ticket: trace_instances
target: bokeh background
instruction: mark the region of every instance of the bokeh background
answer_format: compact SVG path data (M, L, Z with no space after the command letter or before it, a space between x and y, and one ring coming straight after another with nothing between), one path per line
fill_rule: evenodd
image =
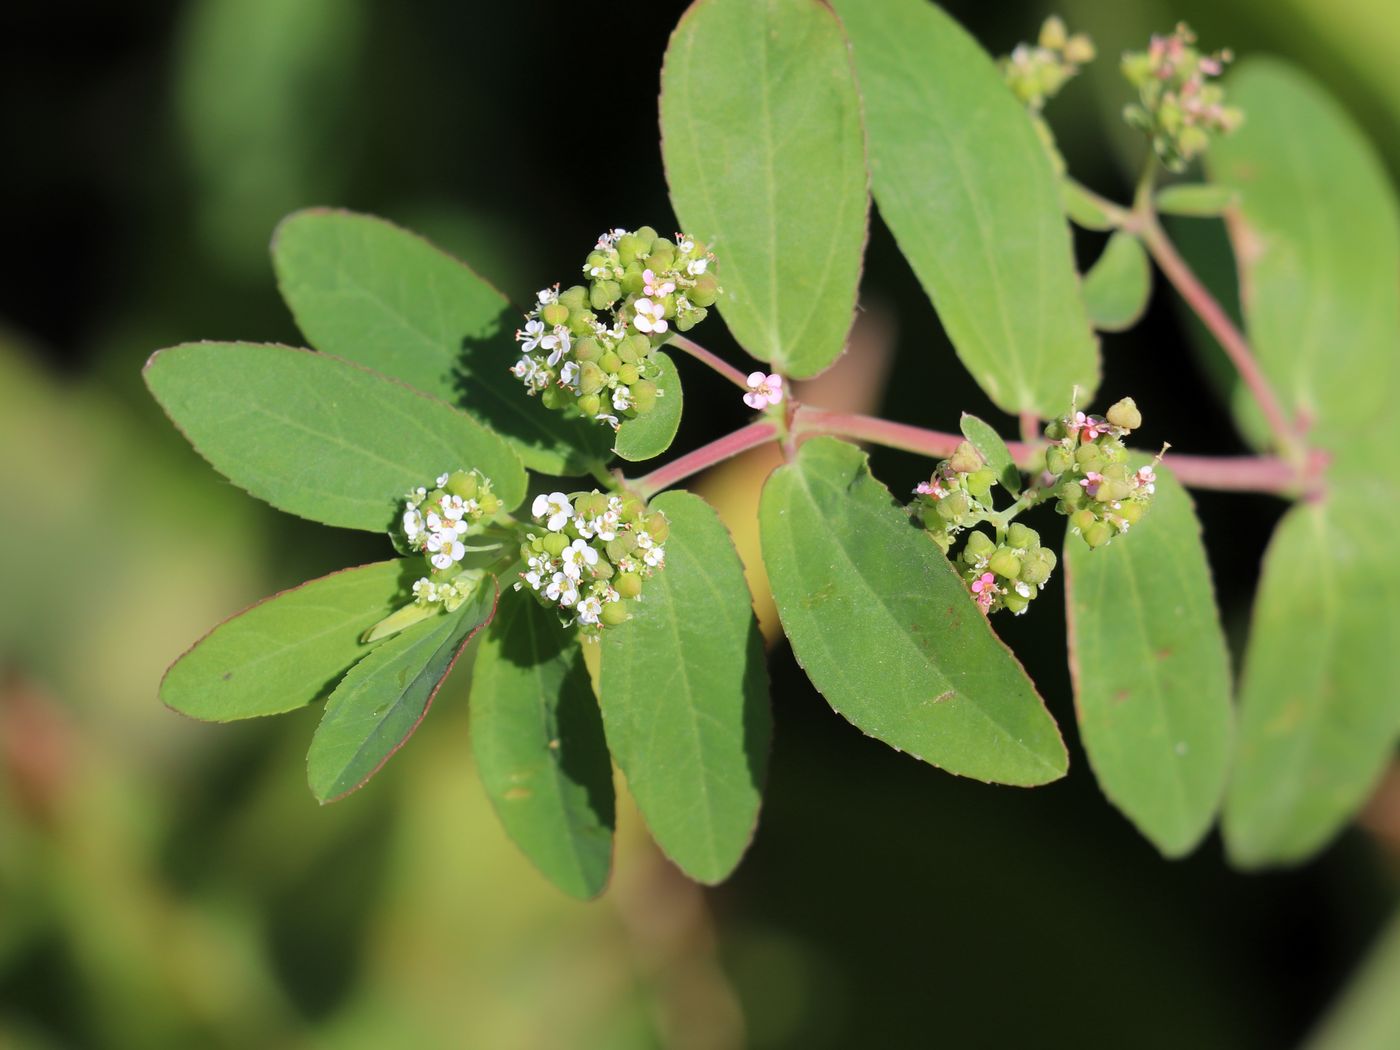
M659 60L682 4L345 0L197 0L66 5L19 0L0 6L0 225L6 261L0 287L0 1047L450 1047L518 1048L1009 1046L1266 1048L1298 1045L1314 1028L1384 931L1400 885L1394 803L1383 792L1362 822L1313 863L1292 872L1245 876L1230 871L1214 836L1188 861L1165 863L1100 796L1074 737L1058 590L1023 621L999 622L1067 731L1075 763L1068 780L1033 792L958 781L865 738L829 710L781 646L772 655L776 736L763 820L749 856L727 885L704 891L683 880L651 847L635 811L622 807L614 884L598 903L576 904L550 888L504 838L471 766L464 679L451 682L421 732L364 792L320 809L305 788L303 758L318 712L231 726L202 726L163 709L154 696L162 669L215 622L277 588L384 555L384 541L279 516L220 480L181 441L141 387L138 368L153 349L196 338L301 341L277 296L265 248L276 219L301 205L335 204L378 213L430 235L519 299L569 273L602 228L649 223L671 229L655 118ZM1124 197L1141 148L1116 118L1126 97L1113 57L1187 17L1206 45L1282 54L1315 73L1366 127L1393 170L1400 164L1400 7L1387 0L1071 0L1059 10L1106 55L1049 109L1072 170L1091 187ZM930 306L877 220L871 234L859 352L812 397L948 430L962 408L1003 420L957 366ZM1106 397L1134 394L1149 420L1144 438L1191 452L1240 452L1169 295L1160 287L1144 324L1106 341ZM1238 640L1266 538L1283 505L1262 497L1200 497L1223 615ZM1020 0L946 4L996 54L1033 35L1048 9ZM682 450L741 423L745 409L721 380L689 368ZM750 561L760 457L699 483L725 509ZM896 490L927 468L901 455L877 453L876 470ZM1370 976L1372 1006L1400 998L1400 958ZM701 339L732 352L717 320Z

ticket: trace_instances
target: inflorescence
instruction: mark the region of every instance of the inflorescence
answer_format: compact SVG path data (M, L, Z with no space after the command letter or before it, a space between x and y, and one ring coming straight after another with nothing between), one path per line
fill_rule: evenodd
M1209 146L1213 134L1229 134L1244 121L1241 110L1224 104L1224 89L1213 81L1233 57L1227 49L1207 56L1193 46L1197 38L1184 22L1169 36L1154 35L1146 51L1125 53L1121 64L1124 75L1139 91L1139 101L1124 108L1126 122L1148 134L1157 155L1169 171L1180 172Z
M440 605L453 612L474 590L481 575L463 571L462 564L468 550L466 539L500 511L500 501L492 491L491 482L478 470L458 471L438 476L432 489L422 486L405 495L405 508L400 521L403 544L409 551L423 554L429 563L430 573L415 582L412 589L416 605L423 607Z
M1096 52L1091 39L1084 33L1069 34L1063 21L1057 16L1051 16L1043 24L1036 44L1019 43L1011 54L1000 59L1003 77L1016 95L1033 113L1039 113L1049 99L1055 97L1065 84L1080 72L1081 67L1094 59Z
M665 542L671 529L666 515L659 511L648 512L643 502L631 495L609 495L595 490L574 495L558 492L538 495L531 506L532 516L543 531L530 531L521 546L521 556L527 567L515 589L529 588L544 605L555 608L566 625L576 622L584 635L596 635L603 627L619 625L630 617L625 601L641 601L644 582L665 566Z
M617 228L603 234L581 267L588 283L542 290L517 337L522 355L512 370L531 395L539 394L545 406L611 425L648 413L664 393L656 384L662 373L652 354L676 331L685 332L703 319L722 291L714 274L715 256L706 246L680 233L672 240L661 237L650 226L633 231Z
M1055 442L1045 452L1047 474L1052 476L1046 486L1054 491L1057 511L1069 517L1072 532L1077 533L1091 549L1107 545L1116 535L1127 532L1147 511L1155 491L1155 462L1134 470L1128 462L1129 453L1121 439L1141 425L1141 415L1131 397L1116 402L1103 417L1077 411L1048 425L1045 436Z

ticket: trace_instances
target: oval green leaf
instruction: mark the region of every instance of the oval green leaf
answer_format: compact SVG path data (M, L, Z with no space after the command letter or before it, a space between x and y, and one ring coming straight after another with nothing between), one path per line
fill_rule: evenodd
M1325 502L1299 504L1289 511L1271 539L1255 604L1241 683L1240 740L1222 827L1230 857L1241 867L1297 863L1323 847L1365 801L1387 762L1392 758L1400 731L1400 693L1394 686L1400 671L1400 571L1391 540L1400 530L1400 517L1390 485L1356 482L1334 492Z
M718 274L725 291L718 306L736 340L752 355L799 379L814 376L829 367L842 352L853 319L867 227L868 191L860 107L847 45L838 20L821 0L696 0L680 21L668 46L662 73L661 118L663 155L672 204L686 232L713 246L719 257Z
M193 446L226 478L275 507L325 524L372 531L387 531L406 492L445 471L476 467L491 478L505 508L512 509L525 497L526 476L518 457L502 439L453 407L362 367L321 353L275 345L239 343L183 344L154 354L143 371L148 388Z
M1163 214L1199 218L1209 218L1222 216L1238 199L1236 192L1228 187L1210 184L1176 184L1165 187L1156 194L1155 203L1157 211Z
M1228 224L1239 268L1243 311L1254 352L1286 409L1314 422L1310 438L1335 449L1349 444L1350 436L1366 433L1377 418L1392 412L1400 343L1400 215L1384 167L1369 142L1343 109L1307 75L1277 60L1253 59L1241 64L1229 78L1230 99L1248 114L1241 129L1213 144L1206 157L1212 181L1239 194L1239 207L1230 213ZM1258 412L1243 396L1236 399L1237 412L1252 416Z
M517 356L510 334L519 318L504 296L466 265L420 237L377 217L329 209L311 209L288 216L273 235L272 254L281 292L309 345L400 379L423 392L463 408L508 440L528 468L555 476L586 472L590 463L606 457L606 437L587 422L544 409L509 371Z
M473 669L470 703L472 746L478 772L502 824L514 842L550 881L576 898L591 899L604 889L610 872L615 809L611 764L600 715L577 642L558 622L556 615L524 594L506 605L482 639Z
M960 429L964 435L980 453L988 466L996 472L998 482L1013 495L1019 495L1021 490L1021 477L1013 458L1004 441L994 428L979 418L969 413L963 413L960 420Z
M410 577L403 560L394 560L343 570L273 595L216 627L171 666L160 685L160 698L171 708L196 718L217 722L282 713L300 708L326 695L343 672L373 648L359 640L362 633L402 602Z
M1095 231L1106 231L1114 228L1113 220L1083 186L1071 178L1065 177L1061 181L1061 200L1066 214L1071 221L1082 228Z
M386 641L352 668L329 698L307 755L308 781L314 796L322 803L336 801L361 788L412 735L426 715L442 683L467 643L493 617L498 597L497 579L487 576L472 597L451 613L445 613L408 629Z
M1076 385L1088 401L1099 383L1098 348L1082 302L1057 176L1030 118L1005 85L994 62L954 20L926 0L835 0L850 37L866 114L873 193L882 215L932 301L963 364L998 407L1013 414L1032 410L1045 419L1060 413Z
M711 885L729 876L748 846L756 824L768 758L771 724L765 656L741 563L727 530L709 504L688 492L664 492L650 504L671 519L665 569L649 580L629 622L603 633L600 698L608 744L659 847L690 877Z
M667 450L673 442L679 427L683 408L683 392L679 373L673 361L667 354L658 351L653 356L662 371L657 381L658 397L651 411L634 419L623 421L616 432L614 452L623 459L634 462L652 458Z
M1142 521L1109 547L1092 552L1077 535L1066 535L1064 564L1070 663L1080 732L1088 758L1104 794L1168 857L1182 856L1194 849L1212 825L1223 796L1231 758L1232 715L1230 668L1199 525L1190 497L1165 468L1158 467L1154 505Z
M1118 231L1110 237L1100 257L1084 277L1083 294L1091 322L1100 331L1119 332L1130 328L1139 321L1147 307L1152 287L1151 267L1145 250L1138 238L1129 233Z
M945 556L869 471L865 455L853 446L829 437L804 442L796 461L775 471L764 488L760 512L761 547L780 616L798 662L833 708L868 735L948 771L986 781L1028 786L1046 783L1065 775L1069 759L1057 728L1020 664L993 632Z

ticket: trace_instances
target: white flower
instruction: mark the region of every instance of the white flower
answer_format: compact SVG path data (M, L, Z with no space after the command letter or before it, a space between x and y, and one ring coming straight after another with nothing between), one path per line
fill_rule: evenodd
M668 323L664 317L664 306L660 303L656 303L648 298L640 298L633 304L636 315L633 323L638 330L644 333L662 334L668 330Z
M580 370L579 365L573 361L564 362L559 374L560 381L565 385L573 388L576 384Z
M440 534L446 539L454 539L465 534L468 530L470 524L462 518L454 519L440 517L436 512L430 512L427 516L426 521L428 528L435 534Z
M540 591L543 582L541 573L533 570L523 574L523 578L534 591Z
M695 246L694 241L682 233L675 233L675 239L678 249L683 255L693 251Z
M564 493L556 491L547 495L542 494L536 497L532 505L532 516L538 520L546 519L546 527L552 532L561 531L570 519L572 507L568 498Z
M631 407L632 403L630 393L630 388L626 386L618 386L612 393L612 404L615 411L621 412Z
M545 590L546 597L552 601L556 601L562 606L571 608L578 600L578 592L574 582L562 572L556 572Z
M445 487L450 479L450 473L443 473L438 476L436 480L436 486L440 488Z
M624 557L618 561L616 568L621 573L632 573L637 571L637 564L631 557Z
M643 271L644 291L646 296L664 297L675 292L675 283L669 280L664 280L662 276L657 274L649 268Z
M547 364L552 367L556 366L565 354L570 350L571 341L568 329L562 325L556 325L551 333L542 337L539 342L542 349L551 351L547 360Z
M605 250L612 247L616 241L628 232L622 228L614 228L603 233L598 239L595 248L599 250Z
M593 419L600 421L607 422L614 430L618 429L620 424L618 419L615 415L599 412Z
M576 581L580 579L584 568L595 566L598 561L598 553L584 539L578 539L562 552L562 571L569 578Z
M462 559L466 552L465 547L456 537L454 533L433 533L429 537L425 546L431 554L431 562L437 569L446 569Z
M436 587L428 578L424 577L416 581L411 588L416 600L423 604L433 603L436 599Z
M1136 484L1149 494L1154 494L1156 477L1155 472L1151 466L1144 466L1137 471Z
M532 384L539 369L539 365L532 357L522 356L516 364L512 367L511 372L528 385Z
M424 524L423 516L418 509L410 509L405 511L402 520L403 531L411 544L420 534L423 530Z
M619 515L615 512L610 510L593 520L591 527L596 538L604 542L609 542L616 538L619 521Z
M664 548L658 544L647 551L643 559L646 565L653 568L660 568L664 566L665 557Z
M636 544L638 549L647 550L651 548L655 545L652 537L644 530L639 530L636 534Z
M464 517L468 511L467 505L460 496L452 495L446 495L439 500L444 517L452 521L457 521Z
M1029 585L1023 581L1016 581L1014 588L1019 596L1029 599L1031 597Z
M745 402L750 408L761 410L769 406L779 404L783 399L783 381L780 375L768 375L758 370L749 374L746 381L750 391L742 396Z
M699 258L688 263L687 267L687 271L690 276L698 276L706 272L708 264L708 259L704 258Z
M578 603L577 610L580 622L591 625L598 623L602 609L602 604L596 596L591 596Z
M553 287L540 290L537 294L537 301L539 306L543 306L552 304L558 301L559 290L557 285Z
M545 326L541 320L529 320L524 329L516 332L516 339L522 343L522 349L526 352L532 351L538 347L545 334Z

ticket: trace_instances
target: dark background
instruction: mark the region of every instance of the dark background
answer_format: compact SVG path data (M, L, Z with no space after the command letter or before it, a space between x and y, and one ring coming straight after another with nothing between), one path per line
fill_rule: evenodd
M223 485L181 443L139 384L139 366L154 348L198 338L301 342L274 286L265 248L277 218L301 205L334 204L385 215L459 253L517 300L570 272L604 227L672 225L655 129L659 60L682 4L372 2L368 0L201 0L189 3L9 4L0 15L0 230L6 262L0 292L0 427L6 551L0 561L0 1046L334 1045L590 1046L1291 1046L1315 1023L1390 912L1396 866L1372 838L1353 830L1313 863L1288 873L1242 876L1226 867L1215 835L1185 862L1165 862L1100 795L1074 736L1058 586L1024 620L998 621L1066 730L1075 764L1067 781L1032 792L977 784L940 774L865 738L828 709L782 648L773 655L775 743L763 819L750 855L727 885L703 893L678 880L650 850L634 812L624 809L616 883L600 904L574 905L550 890L496 829L469 765L464 704L446 705L372 787L337 807L318 810L300 780L314 712L240 727L193 726L157 705L158 671L213 622L266 592L381 553L382 542L282 518ZM1333 88L1395 164L1400 86L1383 57L1400 45L1400 13L1368 0L1160 4L1077 1L1063 13L1097 37L1101 61L1048 110L1072 169L1087 185L1124 199L1141 148L1115 121L1126 96L1113 56L1187 16L1208 45L1285 54ZM1189 452L1242 453L1164 288L1139 328L1105 340L1105 399L1133 393L1149 419L1143 438ZM876 219L863 295L898 324L896 373L881 410L891 418L948 429L962 409L1004 422L955 362L926 298ZM1264 497L1199 496L1226 627L1238 638L1269 529L1283 506ZM690 369L681 450L743 422L744 408L722 382ZM1035 3L948 4L994 54L1034 35L1045 10ZM912 486L924 464L877 452L875 470L895 488ZM717 320L695 335L740 362ZM1080 235L1086 265L1102 238Z

